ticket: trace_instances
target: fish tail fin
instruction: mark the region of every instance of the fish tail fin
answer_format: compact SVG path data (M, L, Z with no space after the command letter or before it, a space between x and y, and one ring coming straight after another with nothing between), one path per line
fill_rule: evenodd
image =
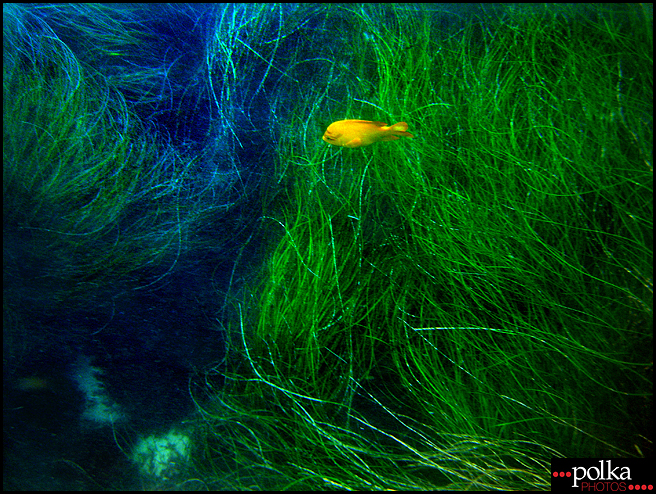
M389 127L393 132L393 135L398 136L413 138L415 136L408 132L407 133L408 125L406 122L399 122Z

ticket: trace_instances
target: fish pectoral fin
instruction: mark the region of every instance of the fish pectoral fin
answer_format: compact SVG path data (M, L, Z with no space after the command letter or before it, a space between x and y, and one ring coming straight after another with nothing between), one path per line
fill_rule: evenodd
M355 138L345 144L344 147L353 148L360 147L362 144L362 139L360 138Z

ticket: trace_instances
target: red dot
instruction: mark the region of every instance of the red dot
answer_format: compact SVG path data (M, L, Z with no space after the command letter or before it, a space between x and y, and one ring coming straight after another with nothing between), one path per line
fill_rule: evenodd
M553 477L558 477L558 472L553 472Z
M571 477L572 473L568 471L567 473L566 471L566 475L568 478Z

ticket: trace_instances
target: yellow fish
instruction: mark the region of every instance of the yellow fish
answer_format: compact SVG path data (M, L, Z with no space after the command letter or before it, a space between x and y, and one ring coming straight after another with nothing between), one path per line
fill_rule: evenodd
M397 140L401 137L406 137L413 138L414 136L407 132L408 124L404 122L399 122L391 126L379 121L355 120L346 120L336 121L329 125L322 138L326 142L332 145L350 148L355 148L369 145L381 141L388 141Z

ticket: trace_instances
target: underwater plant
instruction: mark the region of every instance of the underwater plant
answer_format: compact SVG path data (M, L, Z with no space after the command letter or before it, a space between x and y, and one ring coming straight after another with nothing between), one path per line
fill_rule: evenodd
M210 485L258 488L435 489L541 489L549 487L551 457L648 456L651 446L645 434L651 393L651 195L652 191L651 116L646 105L651 85L651 27L644 11L631 9L631 31L612 9L519 12L491 13L465 25L424 8L367 6L327 8L315 31L333 34L330 56L304 55L325 64L328 81L313 83L292 109L278 144L277 161L262 220L279 238L256 284L234 301L238 320L221 325L230 340L223 387L196 398L208 428L205 452L198 465ZM318 142L325 114L408 121L421 137L410 146L373 146L358 153L333 153ZM299 59L284 72L288 79L301 79L303 51L297 49ZM455 30L438 31L450 19ZM282 8L280 30L286 30Z
M578 5L481 6L357 4L95 5L3 5L3 198L5 367L10 375L41 376L16 371L46 350L71 359L87 416L119 424L85 442L90 457L101 437L106 443L92 471L61 455L85 485L108 488L243 489L546 489L553 457L652 457L653 357L653 108L653 27L649 6ZM178 405L186 414L174 424L153 417ZM103 356L103 383L99 369L81 348L91 348ZM44 382L16 380L20 393L35 392ZM79 430L79 409L66 431ZM121 393L120 408L106 396ZM55 477L43 468L44 486ZM12 486L27 487L15 473Z

